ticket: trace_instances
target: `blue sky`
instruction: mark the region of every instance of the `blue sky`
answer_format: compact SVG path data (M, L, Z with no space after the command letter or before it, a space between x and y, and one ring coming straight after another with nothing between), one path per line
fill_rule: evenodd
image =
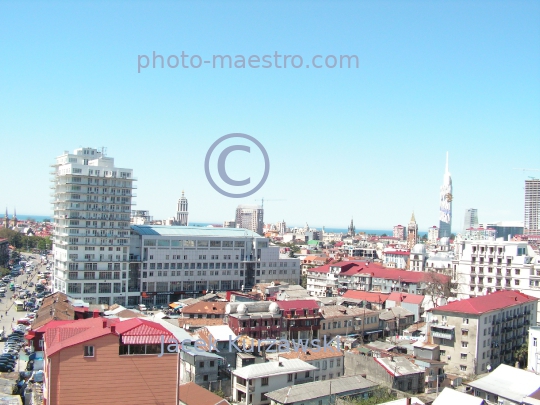
M266 220L344 228L353 216L358 228L383 229L408 222L413 209L421 230L438 223L438 192L443 179L445 154L448 150L454 186L454 229L461 228L465 208L479 209L480 221L523 220L523 180L540 172L521 172L512 168L540 168L538 149L540 138L540 2L531 1L420 1L172 2L0 2L0 138L3 142L0 204L23 214L50 215L49 166L57 155L82 146L105 147L119 166L133 168L138 179L137 209L149 209L156 218L172 216L183 188L189 198L191 221L216 222L233 218L237 203L254 203L256 198L285 200L265 203ZM204 174L204 158L209 146L221 136L235 131L255 136L267 149L271 164L269 179L258 193L241 200L222 197L208 183ZM197 69L147 69L137 74L137 56L153 53L164 55L197 54L207 59L216 54L244 55L297 54L308 60L315 55L358 54L358 69L213 69L207 65ZM239 179L246 171L256 177L256 164L231 162L230 171Z

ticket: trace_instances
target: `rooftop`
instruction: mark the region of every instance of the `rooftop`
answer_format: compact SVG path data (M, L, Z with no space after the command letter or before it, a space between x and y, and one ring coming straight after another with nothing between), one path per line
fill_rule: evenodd
M343 357L343 353L339 350L335 348L331 348L324 350L322 349L318 351L312 350L307 350L305 351L301 350L297 351L293 351L286 353L280 353L278 358L293 359L299 359L307 362L308 361L330 358Z
M179 385L179 400L183 403L187 405L231 405L228 401L224 399L204 388L198 385L193 382L190 382Z
M182 307L182 314L212 314L225 315L225 308L228 303L226 302L209 302L201 301L188 306Z
M498 310L526 303L537 301L537 298L524 294L518 291L506 290L502 290L486 295L452 302L446 305L431 309L434 312L451 312L477 315L492 311Z
M393 292L388 296L388 300L413 304L422 304L423 301L425 297L426 296L407 293L397 292Z
M347 290L341 298L348 299L352 299L360 301L364 300L368 302L375 303L383 303L389 298L389 294L376 293L352 290Z
M274 391L268 392L265 396L281 404L289 404L300 403L304 401L309 401L314 399L328 396L330 392L334 395L346 395L347 393L362 392L376 387L378 384L370 381L360 376L350 376L322 381L317 381L289 387L285 387Z
M243 228L223 228L205 227L183 226L169 226L147 225L131 225L131 230L140 235L149 236L168 236L191 237L227 237L247 239L248 238L261 238L261 236L254 232Z
M276 302L281 310L302 309L319 309L318 301L314 300L290 300L288 301L278 301Z
M329 306L321 307L321 313L324 319L337 318L337 317L350 316L357 317L366 315L369 316L374 314L378 314L378 312L363 308L353 307L354 308L349 308L345 306L339 305L333 305Z
M518 403L522 402L524 398L535 392L540 386L540 376L532 372L501 364L493 371L484 377L466 384L471 387L491 393Z
M390 356L392 357L374 358L374 360L382 366L390 375L395 376L400 376L419 373L423 372L422 368L411 362L408 358L401 356Z
M274 361L258 364L249 365L233 371L233 374L244 379L249 379L265 377L278 375L317 370L317 367L311 365L299 359L290 359L292 360Z

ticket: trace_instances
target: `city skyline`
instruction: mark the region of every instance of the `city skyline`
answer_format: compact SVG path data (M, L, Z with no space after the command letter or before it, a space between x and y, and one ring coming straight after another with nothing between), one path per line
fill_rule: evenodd
M53 215L49 199L49 166L61 150L104 146L121 166L133 168L138 188L135 209L149 210L155 218L175 217L175 206L183 188L189 196L191 222L219 223L230 218L237 204L250 205L265 197L265 221L346 228L352 216L358 229L389 229L398 224L405 225L413 210L420 230L438 224L441 163L447 150L452 159L453 196L454 230L459 229L462 212L476 206L485 222L524 220L524 180L533 173L512 170L521 167L539 169L535 149L522 147L538 140L540 123L540 56L534 50L540 42L537 26L540 4L506 2L440 3L425 7L423 2L391 3L347 2L332 5L320 2L308 11L300 5L289 5L286 15L279 4L214 3L210 12L207 5L164 2L159 9L144 3L131 8L121 2L97 8L83 3L58 3L46 6L4 2L0 19L0 34L11 39L0 44L0 51L8 57L3 64L0 133L5 140L20 140L25 147L4 155L3 167L9 174L0 180L1 190L12 190L0 202L26 215ZM235 200L220 195L208 184L204 172L204 155L217 138L237 131L255 136L267 149L272 168L264 188L249 198ZM306 60L313 55L359 55L359 69L149 69L137 74L137 54L180 54L183 49L189 54L302 54ZM245 154L234 152L226 163L232 178L246 178L245 167L256 167L255 156L239 161ZM252 20L252 14L268 16L266 22ZM281 21L282 30L276 31L273 21ZM197 23L204 16L206 32Z

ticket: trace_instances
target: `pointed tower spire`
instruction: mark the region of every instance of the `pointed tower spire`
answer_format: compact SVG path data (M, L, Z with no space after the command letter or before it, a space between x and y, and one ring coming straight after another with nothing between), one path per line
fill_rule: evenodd
M413 210L410 222L413 223L411 222L416 222L414 212Z

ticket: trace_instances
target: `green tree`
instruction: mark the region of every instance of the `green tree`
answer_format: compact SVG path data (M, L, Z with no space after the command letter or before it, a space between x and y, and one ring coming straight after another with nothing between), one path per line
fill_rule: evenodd
M525 368L527 364L528 358L528 337L527 340L518 348L514 351L514 359L519 362L519 364L521 368Z
M388 388L384 387L380 387L370 393L370 397L366 399L344 399L344 403L352 405L375 405L391 401L396 399L396 397Z
M303 274L301 277L301 285L303 288L307 288L307 274Z

